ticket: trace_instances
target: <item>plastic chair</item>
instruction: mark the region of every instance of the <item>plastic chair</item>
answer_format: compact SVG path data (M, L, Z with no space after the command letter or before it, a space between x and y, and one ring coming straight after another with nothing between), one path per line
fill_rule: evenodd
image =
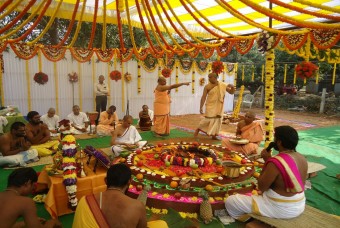
M250 94L246 94L243 98L242 105L242 107L245 105L249 107L251 110L252 103L253 105L254 97L254 96Z

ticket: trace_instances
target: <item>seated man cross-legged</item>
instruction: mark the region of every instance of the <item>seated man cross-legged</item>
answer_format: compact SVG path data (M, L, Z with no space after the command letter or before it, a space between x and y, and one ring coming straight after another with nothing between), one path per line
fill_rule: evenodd
M112 152L113 152L115 156L119 156L122 151L125 151L133 149L137 147L141 148L142 147L148 142L144 141L141 141L142 139L136 128L132 125L133 120L132 116L128 115L125 115L123 119L123 123L120 125L118 125L112 135L111 144L112 148Z
M84 112L80 112L80 108L78 105L74 105L73 108L73 112L68 115L67 118L70 122L71 126L70 133L75 134L84 134L89 132L89 120L87 116Z
M107 110L100 113L99 123L97 127L97 134L100 135L110 136L113 131L114 131L115 127L119 120L116 111L116 107L114 106L110 106Z
M31 144L26 138L26 133L25 124L21 122L14 122L11 126L11 131L1 136L0 137L0 167L8 165L9 166L24 166L28 163L39 160L38 153L36 149L30 149Z
M141 201L131 198L126 195L131 181L131 169L124 164L117 164L112 166L108 169L106 178L107 190L94 195L88 195L80 199L75 214L73 222L73 228L95 228L99 227L103 228L114 227L131 227L144 228L148 227L163 228L168 227L164 221L154 221L147 224L146 211L145 207Z
M143 105L142 108L143 110L139 112L139 118L138 125L139 125L141 130L144 131L150 131L153 124L154 113L153 111L149 109L147 105Z
M31 149L36 149L38 152L39 156L46 156L50 155L57 150L59 144L59 140L51 140L50 132L46 124L45 124L41 122L39 113L35 111L32 111L27 114L27 118L29 122L26 126L26 133L28 141L32 144Z
M237 124L236 137L241 139L245 139L249 140L249 143L242 145L235 144L231 142L227 139L223 139L222 142L222 146L224 146L230 149L231 150L244 153L246 155L256 154L257 152L258 147L260 143L263 139L264 138L263 133L263 129L261 123L257 122L254 122L255 118L255 113L251 112L246 112L244 120L242 120Z
M279 154L273 157L271 155L270 146L266 149L262 150L261 155L265 162L263 169L258 179L258 187L263 195L251 195L251 196L239 194L233 195L228 197L225 203L226 208L230 216L242 221L246 221L249 217L247 214L252 213L267 217L281 219L287 219L294 218L302 214L305 208L305 202L306 200L304 192L305 183L307 176L307 170L308 166L305 157L296 151L296 147L299 139L297 131L293 128L289 126L280 126L275 128L274 142L271 143L275 149L279 151Z
M48 112L40 117L40 119L43 123L47 125L52 137L58 136L59 118L59 116L55 114L55 109L53 108L49 108Z

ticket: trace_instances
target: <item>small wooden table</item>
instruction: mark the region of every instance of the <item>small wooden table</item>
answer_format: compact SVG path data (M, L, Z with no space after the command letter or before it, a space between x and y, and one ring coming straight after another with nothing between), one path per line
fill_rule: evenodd
M68 196L63 183L63 179L62 175L54 176L49 176L44 168L38 179L38 188L46 187L50 188L45 199L45 207L47 211L51 214L52 218L56 218L59 216L75 212L68 208ZM98 167L95 174L92 170L93 170L94 159L91 160L90 167L84 163L84 169L87 175L86 177L77 177L77 195L78 201L84 196L101 192L105 191L107 187L104 180L106 176L107 169L101 166Z

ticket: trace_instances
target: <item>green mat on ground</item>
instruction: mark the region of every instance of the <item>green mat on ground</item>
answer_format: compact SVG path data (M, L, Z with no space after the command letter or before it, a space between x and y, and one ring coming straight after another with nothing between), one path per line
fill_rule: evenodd
M154 137L154 135L151 131L141 132L140 134L143 140L145 140L149 142L152 142L167 139L171 139L187 137L192 137L192 134L187 132L176 129L172 129L169 136L165 136L161 138L157 137ZM78 142L82 148L83 146L83 148L87 145L91 145L96 148L105 148L110 146L110 142L111 138L110 136L104 136L106 137L102 137L87 139L81 139L77 140L77 144Z
M305 155L310 162L316 162L325 165L327 168L321 171L319 171L317 176L310 179L312 183L312 189L306 190L307 204L314 207L331 214L340 215L340 189L339 187L340 181L334 177L336 174L340 173L340 151L338 148L340 144L340 129L338 125L333 127L314 129L299 131L300 140L298 148L298 151ZM169 213L160 218L168 222L169 227L184 227L193 225L192 220L180 218L180 216L176 211L169 209ZM82 146L91 145L97 148L110 147L110 137L101 137L92 139L80 140L76 141ZM169 137L164 137L164 139L188 137L192 137L192 133L185 132L177 129L172 129ZM0 191L4 190L6 187L8 175L13 171L9 170L0 169ZM73 218L73 214L72 214L62 216L59 218L65 228L72 227ZM143 139L151 142L161 140L163 139L154 137L152 132L142 132L141 135ZM37 204L38 214L40 217L48 219L50 217L43 204ZM223 227L222 224L215 220L212 224L206 225L199 223L199 227ZM243 223L237 222L224 227L244 227ZM40 171L44 166L33 167L36 171Z

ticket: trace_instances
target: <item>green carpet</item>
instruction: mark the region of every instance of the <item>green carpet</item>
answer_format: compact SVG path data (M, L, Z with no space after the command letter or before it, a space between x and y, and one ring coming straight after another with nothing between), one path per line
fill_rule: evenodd
M153 142L166 139L171 139L188 137L192 137L192 133L190 133L176 129L172 129L169 136L165 136L160 138L158 137L154 137L154 135L151 131L143 132L140 133L142 139L152 143ZM105 148L110 146L110 142L111 138L110 136L104 136L106 137L101 137L89 139L81 139L76 141L78 142L80 146L84 148L87 145L91 145L96 148Z
M334 126L334 127L314 129L299 131L300 140L298 148L298 151L306 156L308 161L320 163L326 166L327 168L319 172L317 176L310 179L312 183L312 189L306 190L307 204L314 207L331 214L340 215L340 195L339 180L335 178L336 174L340 173L340 152L338 148L340 144L340 126ZM191 227L196 224L190 219L182 219L176 211L169 209L169 213L160 217L169 223L169 227ZM172 129L169 137L157 138L153 136L152 132L141 132L142 139L152 142L167 139L188 137L192 137L192 133L185 132L177 129ZM81 140L76 141L82 146L91 145L97 148L110 147L110 137L102 137L100 138ZM0 169L0 190L6 189L7 177L13 170ZM66 228L72 227L73 218L73 214L69 214L60 217L59 219ZM50 217L43 204L37 204L38 216L48 219ZM199 223L200 227L222 227L224 226L215 219L211 224L207 225ZM244 223L236 222L225 227L244 227ZM33 168L39 172L44 166L38 166ZM152 212L148 211L148 217L152 216Z

